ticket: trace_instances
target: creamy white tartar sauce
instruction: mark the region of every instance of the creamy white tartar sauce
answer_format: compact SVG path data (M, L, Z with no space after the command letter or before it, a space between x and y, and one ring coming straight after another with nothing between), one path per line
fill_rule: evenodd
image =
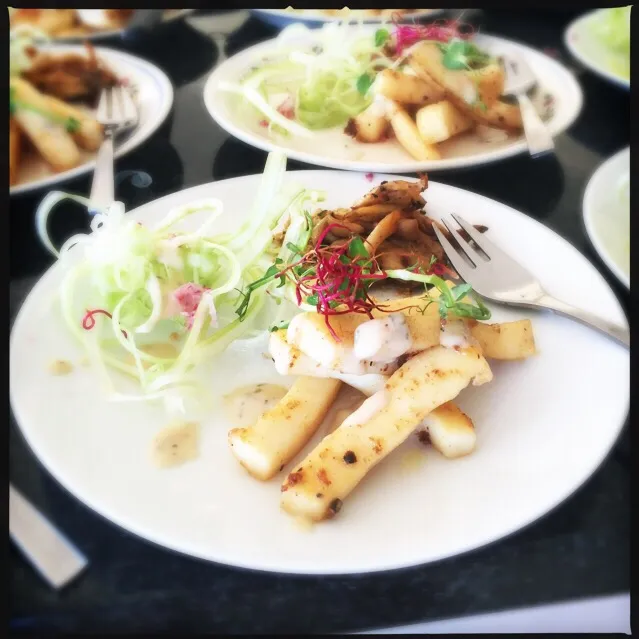
M354 353L359 360L365 360L382 363L392 362L409 351L412 346L412 340L405 316L401 313L393 313L384 318L370 320L361 324L356 328L354 336Z
M440 344L447 348L452 348L456 347L463 348L467 347L471 345L471 338L470 333L464 321L462 320L448 320L442 324L440 335Z

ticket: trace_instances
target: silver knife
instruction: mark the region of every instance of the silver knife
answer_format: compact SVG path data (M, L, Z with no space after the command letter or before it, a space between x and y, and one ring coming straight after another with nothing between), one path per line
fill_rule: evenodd
M82 572L88 563L87 558L29 502L14 486L9 484L9 531L12 539L26 557L43 577L56 589L62 588Z

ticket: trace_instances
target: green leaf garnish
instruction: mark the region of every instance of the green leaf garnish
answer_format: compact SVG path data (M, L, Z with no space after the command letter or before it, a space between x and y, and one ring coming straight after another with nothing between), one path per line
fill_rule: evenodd
M295 255L302 255L303 253L303 249L302 249L291 242L287 242L286 247L287 248Z
M472 289L471 285L467 283L463 284L457 285L450 289L454 299L457 301L461 299L467 295Z
M354 236L349 244L348 250L348 254L352 259L359 257L369 258L370 256L362 238L358 236Z
M78 131L80 126L80 122L75 118L71 117L66 120L65 126L66 130L66 131L70 133L74 133Z
M365 95L373 84L373 80L368 74L364 73L357 78L356 85L356 89L361 95Z
M281 322L278 324L271 327L270 326L269 332L275 332L279 330L283 330L288 328L290 322L286 321L287 322Z
M487 64L491 59L489 55L479 50L475 44L464 40L456 39L452 39L447 43L443 43L439 47L443 54L442 61L445 67L451 70L468 70L481 68Z
M269 283L278 277L284 278L280 273L281 269L274 264L270 266L262 277L248 285L245 292L241 291L240 292L243 297L243 300L235 312L239 316L240 320L244 319L249 306L251 295L254 291Z
M389 32L385 29L378 29L375 33L374 42L376 47L381 47L390 37Z

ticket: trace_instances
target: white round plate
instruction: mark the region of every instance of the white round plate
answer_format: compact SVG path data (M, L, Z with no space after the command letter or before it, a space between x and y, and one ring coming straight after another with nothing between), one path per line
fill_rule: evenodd
M620 200L618 186L623 175L629 175L630 167L630 151L628 147L610 158L601 165L592 176L585 190L583 204L583 215L585 227L591 242L605 264L626 287L630 288L630 209Z
M523 136L499 142L482 142L473 134L458 136L438 146L445 158L435 161L415 161L396 140L373 144L360 143L343 133L343 127L316 132L312 138L290 137L275 140L270 137L266 128L260 126L258 117L247 111L235 108L237 97L218 88L220 82L235 82L258 61L265 56L277 54L277 45L274 39L245 50L226 61L211 74L204 88L204 98L207 109L216 122L232 135L250 145L268 151L282 149L289 158L312 164L331 168L360 171L378 171L400 173L443 170L480 165L528 152ZM555 101L554 112L547 125L554 136L565 130L575 121L582 107L582 92L573 75L559 63L542 53L523 45L493 36L479 35L475 38L479 45L500 52L513 50L526 59L537 78L543 91L551 94Z
M80 364L83 354L51 304L63 271L54 265L31 291L16 320L10 342L10 396L14 414L30 447L50 473L81 501L116 524L148 540L189 555L241 567L289 573L318 574L359 573L406 567L442 559L483 546L530 524L569 497L597 469L614 444L627 416L629 400L629 352L601 334L559 316L494 307L494 322L531 317L539 354L525 362L492 362L494 379L489 385L463 390L458 403L474 420L478 434L477 451L463 459L448 460L425 448L413 437L381 463L347 499L338 517L305 530L278 508L283 473L271 482L257 482L242 469L228 449L227 433L231 426L221 406L221 396L240 386L262 382L282 383L265 352L264 340L237 342L202 371L216 405L201 423L202 438L198 460L170 470L157 470L150 461L151 438L169 421L160 406L105 401L97 375ZM532 218L487 198L440 183L431 183L426 194L428 211L435 216L457 211L473 223L488 224L490 238L510 251L546 285L551 294L616 322L625 322L619 303L598 271L570 244ZM172 207L208 197L221 198L226 210L215 230L223 232L237 228L249 210L260 176L248 176L202 185L154 201L130 213L147 224L164 216ZM376 175L371 184L361 174L327 171L304 171L288 174L287 180L327 192L326 207L348 206L389 175ZM67 376L53 377L47 367L55 359L66 359L79 368ZM322 426L312 445L327 431Z
M129 84L136 92L139 111L139 122L132 131L123 136L121 142L116 141L115 158L120 157L141 145L158 129L167 117L172 107L174 95L171 82L165 73L156 66L142 59L129 54L102 47L96 47L96 53L119 77L127 80ZM18 195L53 186L92 171L95 166L96 153L85 153L86 162L71 170L55 174L43 161L35 160L22 169L19 183L10 188L10 195ZM85 53L86 49L82 46L53 45L48 47L38 47L44 50L62 54L69 53Z
M610 61L614 60L615 54L611 53L591 32L591 27L594 21L598 19L605 9L599 9L587 13L574 20L567 28L564 34L564 41L565 45L572 55L583 65L601 77L619 86L630 89L630 79L626 78L611 70Z
M295 22L303 22L310 26L342 21L346 16L337 14L333 15L326 14L323 9L290 11L285 9L254 9L253 12L263 21L276 27L281 28ZM419 21L429 18L433 18L443 13L446 9L418 9L401 16L402 22ZM348 18L354 20L361 20L366 23L379 23L389 21L392 17L392 13L381 15L356 15ZM398 10L385 10L389 12Z

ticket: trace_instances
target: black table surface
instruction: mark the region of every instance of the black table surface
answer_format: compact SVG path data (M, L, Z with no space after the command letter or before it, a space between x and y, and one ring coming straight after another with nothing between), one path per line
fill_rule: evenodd
M246 571L181 556L133 536L95 514L63 489L43 470L22 438L12 415L10 429L10 480L69 535L90 560L90 568L61 593L50 589L12 546L9 557L11 633L16 634L56 631L162 631L256 633L269 632L347 632L629 591L629 438L626 430L608 458L587 483L561 506L523 531L480 550L437 563L389 573L340 577L297 577ZM629 143L630 96L578 67L562 47L562 33L571 15L563 13L485 11L471 17L483 31L518 40L558 57L577 75L585 96L582 114L569 131L556 139L556 155L535 160L522 156L489 166L432 175L432 179L474 191L508 204L539 220L570 241L598 267L628 310L629 296L606 270L588 242L581 220L581 200L587 180L603 160ZM175 86L175 106L169 119L148 142L116 163L118 196L129 208L189 186L262 171L266 154L229 137L208 115L202 100L203 84L220 57L215 43L223 41L210 25L207 34L184 23L174 23L155 33L107 43L150 60L166 71ZM10 200L10 306L11 322L32 285L52 261L35 239L32 214L43 193ZM275 31L252 17L226 40L227 56L274 35ZM84 211L70 206L53 219L53 236L59 241L88 226ZM65 190L88 194L89 177L66 184ZM289 169L313 168L292 161Z

